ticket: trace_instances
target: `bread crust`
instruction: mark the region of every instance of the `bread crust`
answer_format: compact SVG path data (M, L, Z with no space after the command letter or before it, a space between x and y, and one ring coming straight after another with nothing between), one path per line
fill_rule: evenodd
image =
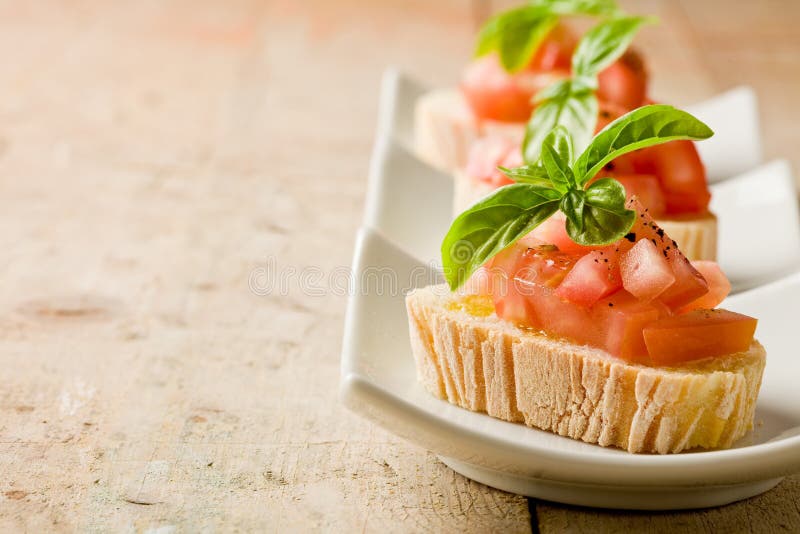
M445 286L431 286L413 291L406 298L412 344L418 379L431 394L462 407L590 443L621 448L633 453L674 453L695 448L728 448L752 428L756 401L766 360L764 348L755 340L747 352L698 361L677 368L656 368L626 363L598 349L574 344L521 329L491 314L478 317L465 303L470 297L450 293Z
M450 172L463 167L466 163L469 149L474 140L482 136L498 134L514 139L523 139L526 124L485 120L478 120L457 88L433 90L421 96L416 103L414 113L414 142L416 154L425 162L443 171Z

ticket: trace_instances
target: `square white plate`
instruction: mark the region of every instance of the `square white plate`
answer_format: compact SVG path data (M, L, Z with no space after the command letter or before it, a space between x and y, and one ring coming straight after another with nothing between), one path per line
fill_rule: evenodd
M800 470L800 391L794 378L800 375L800 361L790 335L800 316L800 272L781 277L796 267L800 252L794 191L787 165L779 161L714 187L723 240L719 258L741 278L734 280L740 287L756 286L729 298L723 306L759 317L758 337L768 350L768 363L756 414L757 428L730 450L697 452L663 456L629 454L623 451L591 445L465 410L430 396L416 381L403 296L412 288L440 282L441 276L435 264L439 241L450 223L451 179L421 163L408 150L410 118L398 110L410 110L420 89L395 73L388 73L382 97L382 111L370 175L364 228L358 234L353 267L354 284L345 321L340 392L344 405L393 432L440 455L443 461L466 476L498 488L555 501L590 506L642 509L697 508L724 504L763 492L777 484L784 475ZM782 232L774 236L770 252L782 246L787 252L775 261L751 261L754 254L743 247L762 232L765 224L739 224L747 210L761 216L769 210L768 222L784 229L793 217L794 232ZM749 192L767 181L782 193L758 196Z

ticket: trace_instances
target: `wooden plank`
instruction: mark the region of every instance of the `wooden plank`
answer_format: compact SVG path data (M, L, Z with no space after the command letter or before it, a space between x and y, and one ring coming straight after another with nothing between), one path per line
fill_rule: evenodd
M403 442L346 412L337 402L340 339L345 298L323 289L323 297L300 290L294 277L286 290L259 297L249 286L250 277L274 258L277 270L315 266L326 272L349 266L355 230L360 222L381 70L394 62L436 83L451 79L470 47L472 7L465 2L213 2L170 2L0 3L0 37L5 55L0 64L0 187L4 282L0 303L0 531L365 531L526 532L531 528L526 499L484 487L452 473L428 453Z
M622 513L617 511L587 509L539 502L536 506L539 532L554 533L558 532L624 534L633 532L645 534L666 533L686 534L728 532L768 533L800 531L800 475L788 478L773 490L748 500L722 507L707 510L653 513L639 512Z

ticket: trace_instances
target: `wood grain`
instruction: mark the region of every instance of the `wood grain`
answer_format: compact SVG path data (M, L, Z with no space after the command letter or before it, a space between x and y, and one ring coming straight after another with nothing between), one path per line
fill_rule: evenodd
M490 10L485 2L448 1L230 1L14 2L0 1L0 236L4 282L0 300L0 531L363 531L526 532L532 528L527 500L476 484L450 471L430 455L347 413L336 401L344 300L320 282L318 294L301 290L295 276L283 290L262 297L252 290L253 277L264 270L315 267L326 273L349 266L355 230L360 222L381 70L393 63L434 85L451 84L469 54L476 19ZM733 525L750 516L755 524L797 526L798 480L794 477L764 497L719 510L670 516L605 513L534 503L541 531ZM696 39L675 45L668 30L655 31L642 46L657 65L685 65L686 79L657 78L656 87L694 100L731 81L729 69L697 59L699 33L715 10L686 2L681 9L656 3L667 25ZM713 59L730 63L754 53L752 43L736 40L736 21L723 26L726 50ZM764 66L763 98L788 99L796 78L775 76ZM782 62L799 55L790 20L776 20ZM798 115L785 112L765 116L765 131L781 141ZM758 44L759 53L771 54L770 44Z

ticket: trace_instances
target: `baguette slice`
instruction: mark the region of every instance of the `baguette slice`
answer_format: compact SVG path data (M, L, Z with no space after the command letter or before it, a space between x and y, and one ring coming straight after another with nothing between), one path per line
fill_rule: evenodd
M490 298L476 295L451 294L444 285L416 289L406 298L412 346L419 380L431 394L464 408L598 445L619 447L633 453L674 453L693 448L728 448L751 429L766 356L764 348L755 340L748 351L694 362L680 368L655 368L626 363L599 349L574 344L520 328L497 317Z
M468 152L473 141L484 135L498 134L521 141L524 135L525 123L509 123L489 120L479 121L474 115L460 92L457 88L433 90L421 96L416 102L414 122L414 141L416 154L425 162L441 170L450 172L463 167L466 163Z
M699 216L660 218L655 221L672 238L678 243L681 250L690 261L701 260L716 260L717 254L717 218L713 213L707 212ZM454 181L453 214L456 216L496 189L490 184L476 181L466 175L463 170L458 170L453 173Z

